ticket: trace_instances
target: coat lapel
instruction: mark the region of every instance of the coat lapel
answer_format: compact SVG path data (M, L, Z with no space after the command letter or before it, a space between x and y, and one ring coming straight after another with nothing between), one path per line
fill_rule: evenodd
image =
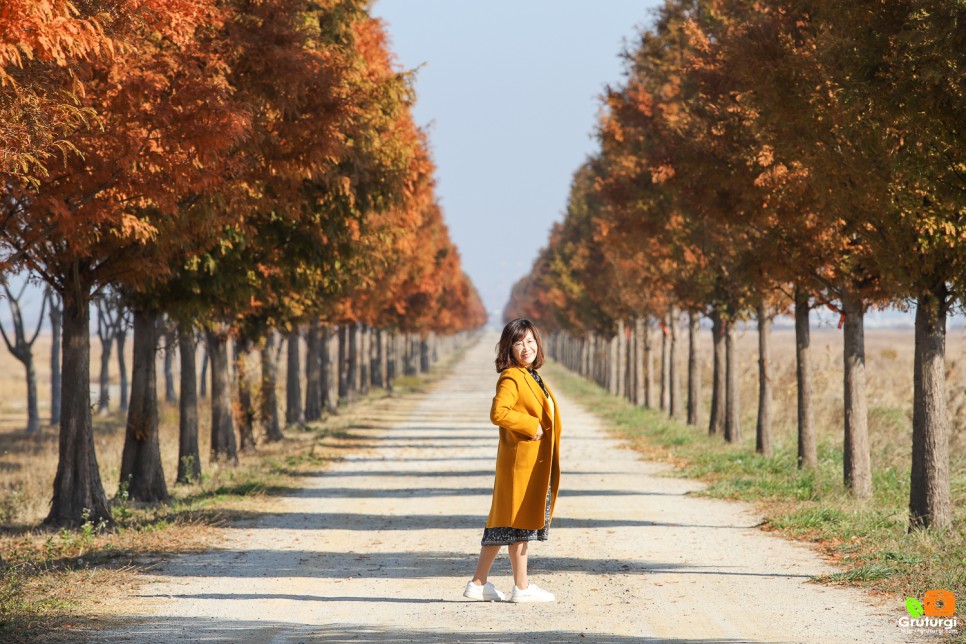
M545 414L551 418L552 423L554 419L550 414L550 404L549 400L528 370L524 368L520 367L521 371L523 371L524 378L528 385L532 393L541 403Z

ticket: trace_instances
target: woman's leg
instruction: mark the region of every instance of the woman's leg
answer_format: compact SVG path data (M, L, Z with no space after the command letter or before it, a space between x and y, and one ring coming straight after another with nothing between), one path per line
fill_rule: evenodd
M523 590L529 587L528 581L527 564L528 541L520 541L512 544L508 546L510 560L514 579L514 583L517 588Z
M501 546L482 546L480 553L478 563L475 575L472 581L477 585L482 585L486 583L489 572L499 552Z

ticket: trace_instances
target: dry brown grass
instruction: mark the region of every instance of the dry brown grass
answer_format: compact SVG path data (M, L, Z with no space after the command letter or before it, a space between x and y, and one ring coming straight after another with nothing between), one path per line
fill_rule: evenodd
M911 458L911 435L914 333L912 329L868 329L866 333L866 364L870 443L874 455L897 450ZM812 329L813 399L816 429L820 440L841 440L843 424L843 397L842 332L834 328ZM794 329L784 328L773 331L771 350L773 405L772 410L774 441L793 445L797 439L797 391L795 359ZM951 453L962 453L966 443L966 331L959 329L950 332L947 341L947 382L951 435ZM751 328L741 331L739 342L741 414L742 434L753 437L757 418L758 358L757 332ZM705 398L709 397L711 384L710 337L701 337L704 342L703 383ZM709 401L705 400L704 419L707 419Z
M58 458L58 427L50 425L50 385L49 336L40 336L35 347L40 409L43 428L39 436L28 437L23 432L26 422L26 386L23 366L7 352L0 352L0 526L24 526L39 523L47 515ZM110 412L106 415L94 414L95 447L102 481L108 497L116 496L120 483L120 468L123 445L125 416L118 409L119 373L115 353L110 362ZM161 402L159 411L162 464L168 479L172 481L177 470L178 438L178 405ZM199 399L199 450L207 476L216 476L226 465L206 462L210 447L210 413L207 399ZM96 338L92 338L92 374L91 399L95 405L99 391L100 345ZM163 400L164 384L162 370L162 355L160 351L157 364L159 399ZM129 370L132 362L130 354L131 340L129 335L126 362ZM284 379L278 383L280 401L284 401ZM175 359L175 383L177 389L178 363ZM252 354L252 365L257 366L257 355ZM285 366L283 353L280 369ZM255 429L260 443L264 441ZM197 363L201 365L199 348Z
M39 436L26 437L23 432L26 422L26 386L23 366L7 353L0 356L0 477L0 525L29 525L39 523L47 514L58 457L58 428L49 425L50 401L50 338L42 336L35 347L40 409L43 428ZM120 481L120 466L124 432L124 417L118 410L117 393L119 382L116 359L112 356L111 369L111 413L106 416L94 415L95 445L102 481L109 498L116 494ZM177 471L177 407L162 404L160 437L164 471L170 476ZM209 446L208 416L202 408L199 427L200 454L207 455ZM94 379L98 378L100 349L98 340L92 338L92 371ZM92 400L96 401L98 389L92 384ZM128 355L127 364L130 369L131 359Z

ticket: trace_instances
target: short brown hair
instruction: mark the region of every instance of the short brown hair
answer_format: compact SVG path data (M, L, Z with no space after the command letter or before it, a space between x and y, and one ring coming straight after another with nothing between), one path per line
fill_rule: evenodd
M497 346L497 356L494 362L498 373L510 367L519 366L513 358L512 345L526 336L527 331L531 332L537 344L537 354L531 366L534 370L542 367L544 363L544 354L541 337L537 329L529 319L518 318L509 322L504 328L499 342Z

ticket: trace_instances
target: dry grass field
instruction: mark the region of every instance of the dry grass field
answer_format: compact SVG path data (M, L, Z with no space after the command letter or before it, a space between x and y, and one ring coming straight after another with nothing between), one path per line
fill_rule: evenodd
M866 364L870 443L873 459L896 459L894 465L911 460L914 333L911 329L870 329L866 331ZM815 420L820 442L824 439L841 443L843 430L843 393L842 333L834 328L825 327L812 330L813 393ZM773 331L770 353L772 367L774 440L777 447L783 444L794 446L797 440L797 390L795 364L794 330L789 327ZM950 453L960 468L964 467L962 455L966 446L966 331L958 328L948 333L946 369L950 424ZM753 443L757 414L757 369L758 351L756 331L749 329L742 332L739 343L740 367L742 436ZM710 360L704 365L705 397L710 393Z

